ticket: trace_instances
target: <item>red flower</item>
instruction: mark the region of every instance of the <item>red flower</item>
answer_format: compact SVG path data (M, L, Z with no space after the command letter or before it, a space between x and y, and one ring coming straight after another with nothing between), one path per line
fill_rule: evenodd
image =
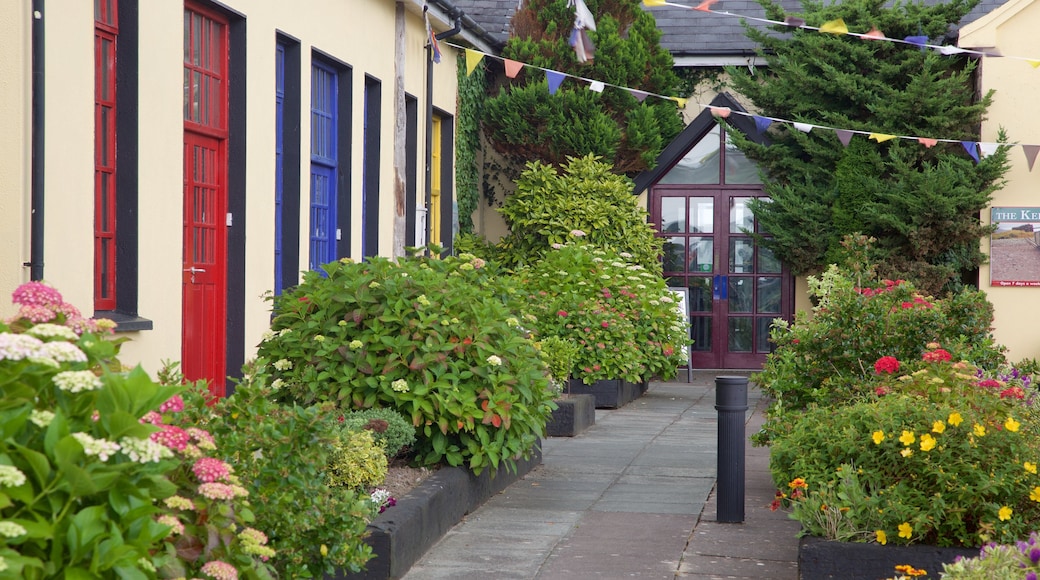
M568 315L568 313L567 312L563 310L559 310L557 313L557 315L563 317L567 317Z
M900 363L895 357L889 356L883 356L876 361L874 367L876 374L883 374L881 373L891 374L897 372L900 367Z
M880 386L875 389L875 394L878 396L882 396L886 395L890 393L890 389L888 387L884 386Z
M978 382L977 386L981 387L990 388L998 388L1002 386L1002 383L994 379L985 379Z
M1004 390L1000 392L1000 398L1007 398L1024 399L1025 395L1024 391L1020 387L1016 386Z
M604 321L600 323L603 328L608 328L609 326L609 322L607 321Z
M951 360L951 354L942 348L924 353L921 359L926 362L947 362Z

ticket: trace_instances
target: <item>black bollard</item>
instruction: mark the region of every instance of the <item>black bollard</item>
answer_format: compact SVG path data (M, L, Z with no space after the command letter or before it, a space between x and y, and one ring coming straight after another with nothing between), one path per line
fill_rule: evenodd
M748 378L739 376L717 376L716 381L716 403L715 407L718 412L718 443L717 456L718 476L716 492L718 522L739 523L744 522L745 510L745 425L748 402L747 394Z

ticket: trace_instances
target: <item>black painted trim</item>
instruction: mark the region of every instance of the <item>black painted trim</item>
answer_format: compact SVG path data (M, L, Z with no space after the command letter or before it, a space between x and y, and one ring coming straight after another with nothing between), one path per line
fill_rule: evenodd
M441 120L441 135L440 200L440 227L441 239L436 242L442 246L444 254L452 254L456 220L454 198L454 120L452 116L438 109L437 115Z
M228 191L228 211L233 217L232 226L228 228L227 248L226 365L226 375L230 377L240 377L245 358L245 331L244 327L245 309L246 228L247 224L246 205L247 126L246 57L247 26L245 20L232 15L229 19L229 48L228 95L229 99L227 161ZM226 395L232 395L234 387L229 381L226 386Z
M406 225L405 246L414 247L416 243L416 219L418 184L418 100L416 96L405 94L406 120L406 134L405 138L406 158L406 194L405 221Z
M642 172L634 178L634 188L633 193L637 195L648 189L666 174L718 121L706 107L674 140L665 147L659 155L654 169ZM740 131L755 143L768 144L768 139L758 132L753 118L746 115L732 115L724 120L731 127ZM734 111L747 112L729 93L719 93L709 104L714 107L727 107Z
M364 158L364 177L362 207L363 230L362 251L363 257L379 255L380 179L380 172L382 88L380 80L367 74L365 80L365 105Z
M282 155L282 182L281 275L280 285L284 291L297 285L299 281L300 263L299 243L300 239L301 184L301 98L301 50L300 43L294 39L282 34L276 34L276 42L284 47L284 72Z
M339 77L337 112L338 128L338 163L339 181L337 185L337 224L340 230L340 237L337 243L337 255L341 257L350 257L353 226L352 221L352 192L351 188L352 178L352 135L353 117L352 112L353 68L342 63L337 66Z

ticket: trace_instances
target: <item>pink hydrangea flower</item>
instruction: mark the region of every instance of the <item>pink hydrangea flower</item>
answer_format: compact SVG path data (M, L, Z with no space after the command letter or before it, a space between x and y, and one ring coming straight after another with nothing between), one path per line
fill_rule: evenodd
M215 560L206 563L201 567L201 572L208 575L216 580L238 580L238 573L234 566L223 561Z
M160 405L159 410L160 413L174 412L175 413L180 412L184 410L184 401L180 395L175 395Z
M24 306L58 306L64 303L62 295L54 288L42 282L36 281L21 284L12 294L12 303Z
M150 438L154 441L170 449L178 451L183 451L190 442L190 436L182 429L178 427L170 425L160 425L163 430L155 433L151 434Z
M192 469L199 481L206 483L221 481L226 481L232 469L227 464L220 460L208 457L203 457L196 461Z

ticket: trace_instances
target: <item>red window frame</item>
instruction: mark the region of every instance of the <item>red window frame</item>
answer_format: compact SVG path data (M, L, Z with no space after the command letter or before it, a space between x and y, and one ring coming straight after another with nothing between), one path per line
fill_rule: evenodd
M97 0L95 7L95 162L94 235L94 309L98 311L109 311L116 309L116 219L117 197L116 170L116 56L118 35L117 0Z

